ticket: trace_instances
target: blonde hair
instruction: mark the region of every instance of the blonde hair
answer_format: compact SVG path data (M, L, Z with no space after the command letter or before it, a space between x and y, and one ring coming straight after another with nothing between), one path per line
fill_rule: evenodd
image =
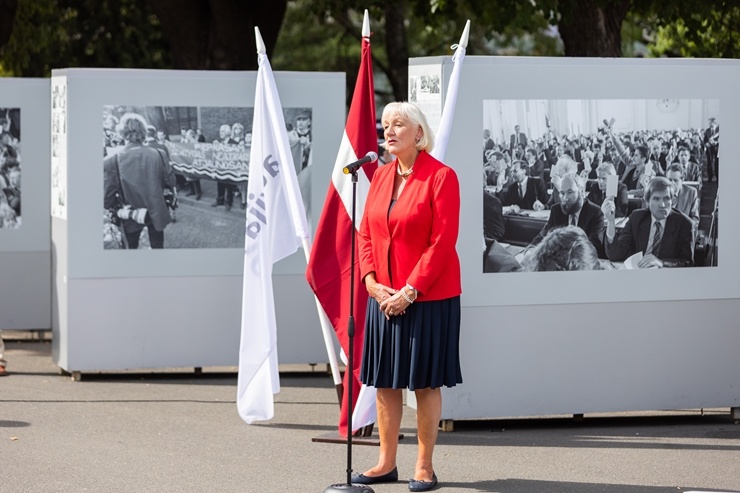
M422 131L422 135L418 142L415 143L416 150L430 152L434 147L434 136L431 130L424 114L415 104L408 102L393 102L386 105L382 114L381 122L384 122L392 116L398 116L420 127Z

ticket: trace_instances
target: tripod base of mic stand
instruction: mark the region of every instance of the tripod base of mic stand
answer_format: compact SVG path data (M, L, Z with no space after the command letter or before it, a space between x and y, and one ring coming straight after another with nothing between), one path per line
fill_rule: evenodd
M373 489L366 485L358 484L352 483L354 484L341 483L343 484L335 484L328 487L324 490L324 493L374 493Z

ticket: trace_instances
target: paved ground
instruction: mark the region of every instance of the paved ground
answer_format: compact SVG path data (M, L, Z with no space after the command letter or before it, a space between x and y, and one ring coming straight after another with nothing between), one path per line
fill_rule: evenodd
M165 231L165 248L243 248L245 231L245 211L240 208L240 197L235 198L233 206L230 211L226 211L225 206L212 207L217 195L215 180L200 180L203 194L202 198L196 201L194 196L187 196L185 191L179 193L179 206L176 212L177 221L168 225Z
M61 375L51 359L49 342L9 341L6 348L11 376L0 378L0 493L71 492L318 492L346 478L346 445L311 442L312 438L333 432L338 412L335 392L328 376L297 366L282 374L282 392L276 396L276 417L270 422L250 426L239 420L235 405L235 374L207 369L201 377L183 370L146 375L129 373L86 376L79 383ZM434 460L443 491L517 493L662 493L691 491L740 491L740 426L732 423L728 408L600 416L587 415L581 423L566 417L531 419L456 422L454 433L441 433ZM405 408L398 468L403 479L412 474L415 455L414 410ZM354 468L362 471L374 462L378 447L354 446ZM373 487L376 493L408 492L406 481Z

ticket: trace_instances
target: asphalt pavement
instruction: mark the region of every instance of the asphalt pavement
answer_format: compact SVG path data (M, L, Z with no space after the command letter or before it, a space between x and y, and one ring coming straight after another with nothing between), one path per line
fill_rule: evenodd
M0 378L0 493L159 492L319 492L346 479L347 444L319 443L311 439L334 433L339 412L332 380L321 368L299 365L281 368L281 392L275 396L275 417L267 422L247 426L236 414L236 368L204 368L202 375L185 368L149 373L116 372L104 374L83 374L82 381L74 382L53 364L49 341L31 341L5 331L9 376ZM700 491L740 491L740 426L733 423L727 408L584 416L580 421L569 416L465 421L455 422L454 432L440 432L435 454L435 468L440 481L439 491L517 493L658 493ZM408 492L406 479L413 474L416 450L414 409L404 408L398 466L401 482L372 486L376 493ZM354 469L361 472L375 463L378 447L357 444L352 450Z

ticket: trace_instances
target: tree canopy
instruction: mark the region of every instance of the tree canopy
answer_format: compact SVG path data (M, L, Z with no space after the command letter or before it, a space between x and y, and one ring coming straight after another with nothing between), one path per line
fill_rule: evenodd
M380 99L405 99L409 57L451 54L450 44L457 42L467 19L472 19L468 55L521 55L619 57L624 55L740 58L740 5L737 0L533 0L274 0L265 2L190 0L0 0L0 74L22 77L45 77L55 68L72 67L169 68L216 70L252 70L258 67L253 27L258 25L275 70L346 71L349 95L358 69L362 15L365 8L370 12L376 87Z

